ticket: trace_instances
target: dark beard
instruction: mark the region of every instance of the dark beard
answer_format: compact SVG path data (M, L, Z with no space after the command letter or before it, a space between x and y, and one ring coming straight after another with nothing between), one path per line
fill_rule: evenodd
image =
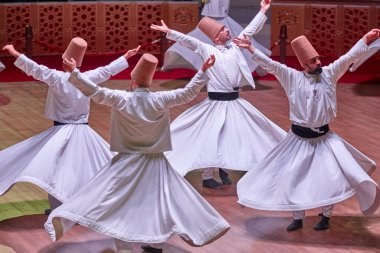
M309 70L308 73L312 75L318 75L322 73L322 68L319 64L313 71Z

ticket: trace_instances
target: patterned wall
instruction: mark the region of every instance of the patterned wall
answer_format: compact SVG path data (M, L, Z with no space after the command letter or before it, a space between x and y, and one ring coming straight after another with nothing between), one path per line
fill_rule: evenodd
M159 53L161 48L159 43L150 44L160 38L160 34L150 29L150 23L160 23L161 18L169 27L185 33L195 28L198 22L198 2L138 2L94 2L60 3L41 3L7 4L0 4L0 45L13 44L20 52L25 52L25 28L28 24L33 27L33 55L57 55L62 54L71 39L76 36L82 36L88 43L87 54L110 53L123 52L140 44L144 43L144 52ZM0 51L0 55L7 55Z
M336 40L336 36L334 32L337 28L337 22L336 18L337 14L337 10L336 6L311 6L311 21L311 26L310 33L307 35L310 41L315 47L319 49L319 54L324 55L335 55Z
M321 55L337 57L345 53L367 32L371 29L376 27L380 27L380 17L379 6L359 1L355 3L352 1L348 2L319 4L310 4L309 1L287 1L283 3L279 0L272 5L272 20L277 21L272 23L272 31L271 35L272 43L276 42L279 37L280 26L284 23L288 25L288 40L290 41L302 34L306 35L313 45ZM287 55L294 55L294 52L288 44L287 49ZM273 55L279 55L279 48L273 49Z

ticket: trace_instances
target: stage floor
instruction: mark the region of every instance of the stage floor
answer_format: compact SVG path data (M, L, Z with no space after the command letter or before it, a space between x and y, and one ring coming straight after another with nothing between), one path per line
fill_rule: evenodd
M291 214L287 212L267 212L239 207L236 202L236 182L244 172L231 172L233 184L217 190L202 189L200 171L194 171L185 176L190 182L221 214L230 223L231 228L227 234L213 243L204 247L192 248L176 236L170 239L164 246L164 253L252 253L257 252L264 253L279 252L283 253L298 252L318 253L323 252L339 253L344 252L380 252L380 209L371 217L362 217L355 198L351 198L336 205L329 230L318 232L314 231L312 226L319 221L318 209L308 210L303 230L288 233L285 228L291 222ZM58 242L52 242L43 227L47 216L40 214L9 219L0 222L0 243L13 248L18 253L111 253L115 251L113 239L77 225ZM331 125L332 130L376 162L380 162L380 134L378 133L380 124L380 84L338 84L338 117ZM43 117L44 103L47 89L45 85L37 82L28 82L24 83L0 83L0 150L45 130L53 123ZM289 130L288 104L284 92L277 81L259 81L256 91L248 90L243 92L242 97L250 102L268 117L285 130ZM89 124L101 135L109 141L109 107L93 104ZM206 93L202 92L193 102L173 109L171 113L172 119L192 105L206 98ZM113 88L127 88L130 81L110 81L106 85ZM380 178L379 170L372 175L378 183ZM168 81L162 80L158 83L163 87L167 87ZM136 244L136 252L142 252Z

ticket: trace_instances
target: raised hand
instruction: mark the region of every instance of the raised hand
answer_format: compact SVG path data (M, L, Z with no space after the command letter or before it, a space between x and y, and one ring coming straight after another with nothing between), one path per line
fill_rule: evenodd
M261 10L263 13L267 13L265 12L270 8L271 2L271 0L262 0L260 4L261 8Z
M251 49L251 46L254 52L254 48L255 49L251 43L251 41L249 37L250 36L248 36L244 34L242 38L240 38L238 37L233 39L233 42L239 47L247 49L251 51L250 47Z
M161 20L161 26L159 25L151 24L150 28L154 30L160 31L165 33L170 34L170 30L164 22L165 21Z
M16 58L18 58L20 54L14 47L12 44L7 44L9 45L5 45L2 49L2 50L7 51L13 56Z
M137 54L141 47L141 45L139 45L139 46L133 49L127 51L124 55L125 58L128 59L133 56Z
M368 33L364 35L363 39L364 39L367 45L369 45L374 41L380 37L380 29L372 29L372 30L368 32Z
M64 58L63 60L63 64L62 65L64 70L71 73L76 67L76 63L75 59L71 58L71 59Z
M209 68L213 66L215 62L215 57L214 55L210 55L210 56L204 63L202 67L202 71L204 72Z

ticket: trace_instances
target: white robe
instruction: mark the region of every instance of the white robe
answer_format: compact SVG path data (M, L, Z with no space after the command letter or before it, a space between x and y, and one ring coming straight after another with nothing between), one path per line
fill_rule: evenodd
M164 62L162 70L168 70L178 68L198 69L202 67L203 61L200 55L177 42L176 41L166 52L164 58ZM202 16L206 16L212 18L226 26L229 30L232 37L234 38L242 35L243 27L234 20L228 16L228 13L230 4L230 0L212 0L206 2L201 14ZM213 45L213 42L197 27L187 35L198 39L203 42ZM249 52L243 51L243 55L248 65L251 72L255 71L258 66L256 62L252 61ZM252 37L252 44L266 54L270 55L272 52L257 42ZM249 35L252 36L255 32ZM261 28L256 31L258 32Z
M102 233L127 242L159 243L165 242L172 234L177 234L196 245L203 245L219 235L229 228L228 224L189 183L172 168L163 153L171 148L169 125L170 121L168 108L191 101L207 81L207 77L201 70L185 88L172 91L151 92L147 89L139 88L132 92L102 88L97 88L92 98L95 102L112 107L111 126L111 145L112 149L119 152L86 186L73 197L51 213L45 226L52 239L56 240L76 223ZM77 72L73 72L73 82L78 88L89 83Z
M112 158L113 154L109 149L109 144L89 126L81 123L88 122L90 106L90 100L68 82L70 73L50 69L31 60L24 55L20 55L15 62L15 65L27 74L49 86L45 112L46 118L63 123L69 123L66 125L54 126L39 134L14 145L0 152L0 194L4 194L14 184L18 182L29 182L34 184L46 191L60 201L64 202L75 193L94 176L96 172L100 169ZM95 83L101 83L128 67L125 57L121 57L108 65L83 73Z
M290 131L284 140L273 149L259 164L255 166L238 182L237 191L240 204L253 208L264 210L293 211L309 209L333 204L356 195L361 210L365 215L374 213L378 207L380 202L378 185L368 176L375 170L376 163L368 158L330 130L327 134L320 137L309 139L299 137ZM338 80L348 69L353 62L361 57L367 52L368 48L364 41L360 40L350 51L331 64L325 67L319 77L312 76L296 70L274 61L267 57L257 49L254 54L253 59L258 61L260 65L270 73L274 74L283 87L289 100L290 118L293 124L310 128L317 128L333 121L337 113L336 85Z
M172 136L173 150L165 153L172 166L182 175L196 169L211 167L218 167L246 171L257 163L279 142L285 137L286 133L279 127L267 118L253 106L245 100L241 98L231 101L218 101L207 98L205 100L187 110L176 118L170 126ZM205 60L213 53L216 59L214 66L208 70L209 81L207 85L208 92L234 92L234 88L241 87L247 85L255 86L251 73L240 50L235 44L231 43L226 46L213 46L173 30L168 38L178 41L198 54ZM256 31L266 19L265 15L260 12L247 28L247 33Z
M355 71L367 60L379 51L380 47L380 39L378 39L372 43L371 44L369 47L369 49L366 54L365 54L354 62L354 64L349 68L350 72L354 72Z
M4 70L6 68L4 64L0 61L0 72Z

